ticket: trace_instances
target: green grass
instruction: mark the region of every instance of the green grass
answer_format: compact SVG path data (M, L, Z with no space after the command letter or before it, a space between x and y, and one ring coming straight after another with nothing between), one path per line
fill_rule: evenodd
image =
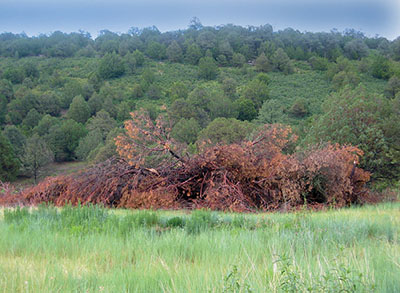
M387 203L376 206L369 206L312 213L307 211L287 214L232 214L203 211L192 212L107 210L97 207L67 207L60 209L49 207L40 207L36 209L4 209L0 221L0 292L307 292L400 292L400 203Z
M82 170L89 165L87 162L76 161L72 162L54 162L47 165L42 168L38 177L39 181L49 176L67 175L78 172ZM34 184L34 178L20 177L12 183L18 188L22 188L30 186Z

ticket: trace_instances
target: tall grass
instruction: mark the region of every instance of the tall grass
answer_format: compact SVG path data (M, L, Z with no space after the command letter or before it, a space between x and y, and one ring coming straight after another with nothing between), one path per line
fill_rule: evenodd
M397 202L379 205L314 213L306 211L288 214L251 214L247 215L219 213L202 210L188 214L180 212L130 211L107 210L97 206L66 207L61 209L42 205L36 209L17 208L3 211L3 217L0 221L0 292L215 292L400 292L400 206Z

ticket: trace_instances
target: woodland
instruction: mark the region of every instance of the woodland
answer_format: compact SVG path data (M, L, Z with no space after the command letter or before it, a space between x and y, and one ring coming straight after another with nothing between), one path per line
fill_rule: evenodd
M100 203L109 207L178 209L185 208L208 208L218 210L242 211L291 209L308 204L315 206L344 206L383 199L382 189L399 187L400 173L400 38L389 40L383 37L368 37L354 30L313 33L289 29L276 31L269 25L244 27L230 24L213 27L204 26L195 17L187 29L162 33L156 27L132 28L126 33L115 33L104 29L95 39L85 32L67 33L59 32L31 37L22 34L0 33L0 204L37 204L45 202L57 205L87 203ZM74 161L84 162L85 167L78 173L48 177L44 170L50 164L61 164ZM24 178L31 178L33 185L21 191L15 183Z

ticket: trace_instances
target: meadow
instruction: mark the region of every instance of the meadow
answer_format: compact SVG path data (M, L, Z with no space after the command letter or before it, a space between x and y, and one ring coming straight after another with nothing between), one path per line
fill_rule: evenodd
M65 207L61 209L49 206L30 208L2 209L0 215L0 292L7 292L400 292L400 204L396 202L369 206L314 212L305 209L292 213L235 214L199 210L191 212L185 211L139 211L106 209L96 206Z

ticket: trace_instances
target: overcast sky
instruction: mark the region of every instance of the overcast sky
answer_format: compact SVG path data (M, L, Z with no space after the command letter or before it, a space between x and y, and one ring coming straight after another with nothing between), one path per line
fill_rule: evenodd
M199 18L203 25L210 26L232 23L239 25L254 25L271 24L275 31L289 27L303 31L329 31L335 28L341 31L347 28L353 28L361 31L370 36L378 35L393 39L400 35L400 0L250 0L154 0L116 0L110 1L96 0L0 0L0 32L26 33L31 36L60 30L64 32L83 30L88 32L95 37L101 29L106 29L116 32L127 32L130 27L137 27L141 28L154 25L161 31L167 31L187 28L191 18L195 16Z

